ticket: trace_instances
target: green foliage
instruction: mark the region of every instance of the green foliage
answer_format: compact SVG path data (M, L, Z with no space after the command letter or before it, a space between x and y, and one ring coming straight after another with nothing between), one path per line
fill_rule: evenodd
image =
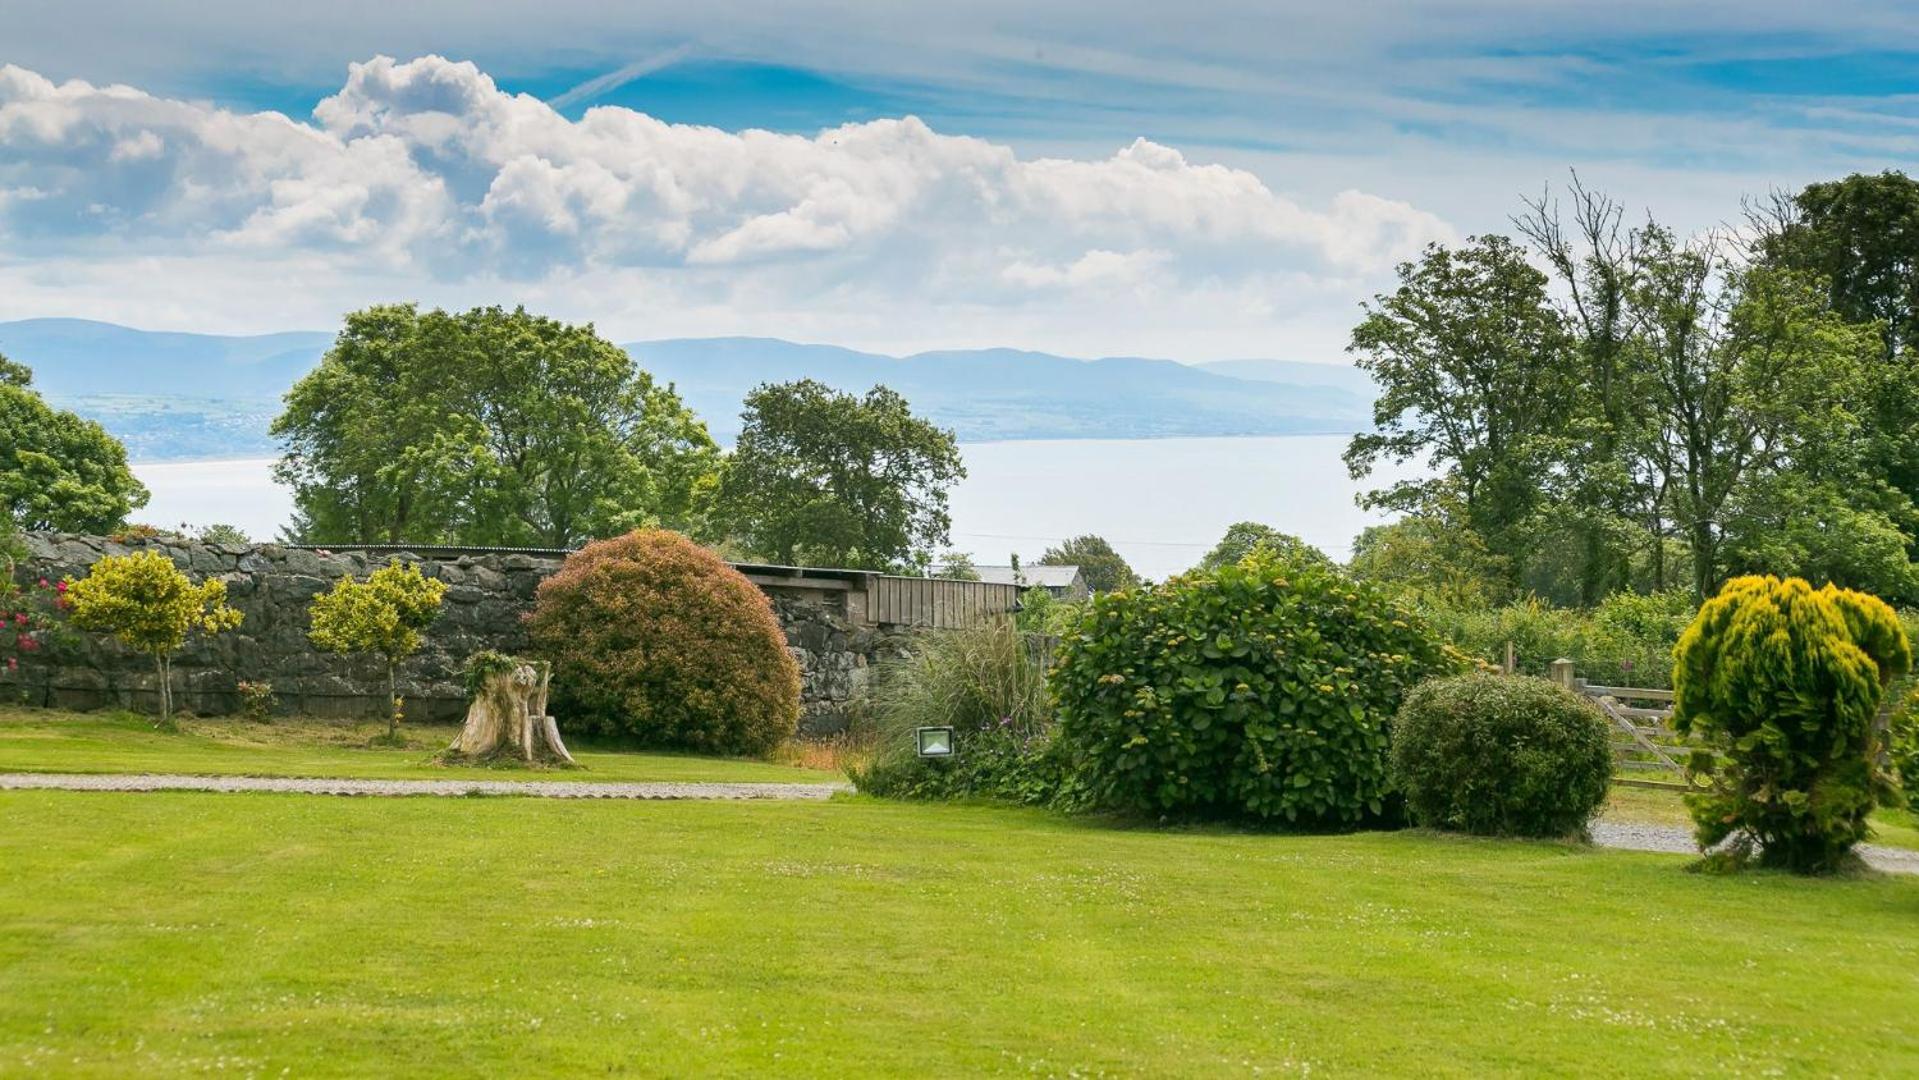
M912 414L904 397L880 385L861 397L838 392L814 380L759 386L746 397L742 432L719 485L719 517L734 536L762 557L781 563L880 569L928 564L933 549L947 541L950 527L947 490L966 475L954 434Z
M1219 543L1202 558L1196 569L1213 570L1239 562L1257 550L1266 550L1281 553L1289 558L1296 557L1325 559L1324 553L1301 539L1258 522L1242 521L1230 525Z
M1059 599L1044 587L1034 586L1021 591L1020 606L1015 618L1019 629L1027 633L1056 638L1062 637L1078 623L1086 607L1086 603Z
M1060 758L1051 751L1050 727L1051 711L1038 645L1009 622L1001 621L966 629L921 636L909 656L879 669L866 695L875 721L875 750L870 760L850 772L862 792L901 798L990 797L1025 803L1042 803L1052 799L1061 778ZM918 757L914 731L923 726L954 726L956 753L949 759L929 760Z
M109 634L127 647L153 657L159 684L159 719L162 726L171 723L172 701L170 658L194 631L212 636L240 626L244 615L226 604L226 585L217 578L196 584L158 551L144 550L121 556L105 556L94 563L84 579L67 579L65 592L71 622L80 629Z
M1535 677L1470 674L1421 684L1408 694L1393 723L1390 776L1393 787L1405 797L1408 814L1417 825L1484 835L1554 837L1581 831L1605 801L1613 767L1608 723L1594 706L1573 692Z
M343 577L333 589L316 597L311 605L309 639L319 648L333 652L377 655L385 663L387 695L391 703L387 738L396 738L403 705L397 690L396 666L419 649L423 630L439 618L447 583L424 577L417 565L395 561L371 573L365 581Z
M130 512L147 504L149 494L128 467L124 447L98 424L50 406L30 388L31 374L26 367L0 357L0 515L21 529L103 533L121 525Z
M1475 532L1447 516L1420 512L1388 524L1366 527L1355 540L1348 569L1356 578L1372 582L1409 600L1461 607L1480 607L1509 592L1511 575L1507 561L1491 554Z
M559 572L541 583L527 629L538 654L554 663L554 714L571 729L631 737L646 745L729 754L765 754L793 735L800 711L800 673L766 595L710 551L665 530L640 530L618 538L597 542L570 555Z
M498 675L508 674L525 662L521 658L490 649L476 651L467 658L462 670L463 685L469 698L477 696L484 688L488 679Z
M198 528L193 533L194 538L202 543L246 546L252 543L251 538L239 527L222 523L215 523Z
M1102 537L1088 534L1072 538L1055 547L1048 547L1037 561L1038 565L1077 566L1089 589L1097 593L1130 588L1139 584L1138 577L1122 557Z
M1735 836L1734 859L1742 861L1757 847L1760 861L1804 873L1833 871L1868 830L1866 819L1881 787L1876 758L1882 747L1874 722L1885 685L1911 668L1911 646L1895 612L1874 597L1829 586L1816 590L1802 580L1751 576L1731 580L1699 613L1676 649L1674 727L1705 740L1711 749L1695 752L1688 770L1706 787L1687 796L1702 848Z
M1889 721L1890 763L1899 787L1901 799L1909 809L1919 811L1919 687L1908 688Z
M1093 805L1182 817L1245 818L1321 826L1350 826L1384 810L1388 722L1408 689L1422 679L1464 666L1417 618L1373 586L1352 580L1323 561L1263 552L1214 572L1185 575L1143 590L1097 596L1076 632L1066 636L1052 677L1062 741L1076 763L1075 785Z
M590 325L572 325L497 306L458 313L388 304L353 313L320 365L293 387L272 430L286 448L275 475L294 489L303 538L311 542L397 541L563 547L644 524L696 525L719 456L714 443L670 387L658 386L618 347L598 336Z
M1652 594L1615 593L1591 611L1551 606L1531 597L1496 607L1431 602L1418 605L1418 610L1442 637L1468 655L1492 665L1502 664L1510 641L1521 672L1544 676L1553 659L1564 658L1575 660L1577 674L1595 683L1660 688L1670 686L1673 648L1696 610L1689 590L1674 589Z

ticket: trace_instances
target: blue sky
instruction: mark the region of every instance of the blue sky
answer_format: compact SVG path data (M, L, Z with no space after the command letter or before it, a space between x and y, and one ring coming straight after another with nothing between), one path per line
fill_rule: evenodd
M890 348L1007 344L1087 352L1162 351L1187 357L1335 354L1356 302L1383 283L1408 244L1501 228L1519 200L1577 168L1585 179L1687 231L1736 217L1740 197L1827 177L1919 163L1919 3L1793 3L1273 3L1126 4L670 3L547 0L539 5L349 0L327 5L0 2L0 60L55 86L122 84L183 108L131 117L113 96L19 91L12 129L0 120L0 315L93 313L196 329L328 324L339 306L401 290L432 300L516 299L577 305L628 332L770 332ZM358 126L328 127L314 109L350 85L349 65L383 57L467 62L486 88L441 119L466 131L456 160L410 98L429 79L353 90ZM826 129L916 117L937 139L871 128L844 148L674 136L636 160L577 122L592 108L627 110L671 123L816 138ZM277 110L341 143L342 153L289 167L275 131L252 126L263 147L239 164L210 132L259 110ZM575 127L516 143L486 118L519 93L546 102ZM326 201L324 188L385 165L382 138L404 143L416 175L370 185L351 209ZM248 293L268 267L310 283L311 304ZM38 143L51 117L81 110L95 126L66 146ZM1042 188L1064 225L1003 209ZM183 273L233 301L197 303L173 279ZM1181 157L1173 180L1151 150L1123 157L1138 138ZM732 174L705 169L699 154L736 158ZM183 248L193 228L216 230L220 242ZM1232 242L1232 227L1257 235L1264 247Z

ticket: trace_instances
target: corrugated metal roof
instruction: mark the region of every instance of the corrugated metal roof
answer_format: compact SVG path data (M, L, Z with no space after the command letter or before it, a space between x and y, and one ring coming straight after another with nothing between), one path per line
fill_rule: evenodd
M1026 586L1040 586L1050 588L1069 588L1080 575L1080 568L1075 565L1046 565L1035 564L1020 566L1017 577L1023 578ZM998 584L1017 584L1014 567L1007 565L979 565L975 567L981 581Z

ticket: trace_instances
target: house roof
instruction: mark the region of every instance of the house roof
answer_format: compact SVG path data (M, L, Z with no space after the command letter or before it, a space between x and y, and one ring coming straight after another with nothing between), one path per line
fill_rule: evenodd
M1020 566L1018 573L1026 585L1053 588L1069 588L1080 576L1080 568L1076 565L1048 565L1032 564ZM1009 565L977 565L975 569L981 581L998 584L1017 584L1014 568Z

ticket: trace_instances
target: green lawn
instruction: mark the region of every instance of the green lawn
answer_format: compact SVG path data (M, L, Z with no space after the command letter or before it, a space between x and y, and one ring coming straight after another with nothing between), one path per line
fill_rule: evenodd
M448 1074L1171 1075L1911 1074L1919 1070L1919 880L1801 880L1768 874L1721 877L1685 873L1688 858L1405 833L1312 837L1115 829L1038 812L841 799L825 803L578 803L521 799L369 800L302 796L0 792L0 1073Z
M430 759L458 733L454 726L402 726L409 746L373 748L368 744L385 729L382 724L285 720L261 724L234 719L184 720L179 734L159 733L144 719L126 714L87 714L0 707L0 772L168 773L382 779L440 779L463 778L622 781L829 782L843 779L837 774L760 761L574 747L581 770L443 767Z

